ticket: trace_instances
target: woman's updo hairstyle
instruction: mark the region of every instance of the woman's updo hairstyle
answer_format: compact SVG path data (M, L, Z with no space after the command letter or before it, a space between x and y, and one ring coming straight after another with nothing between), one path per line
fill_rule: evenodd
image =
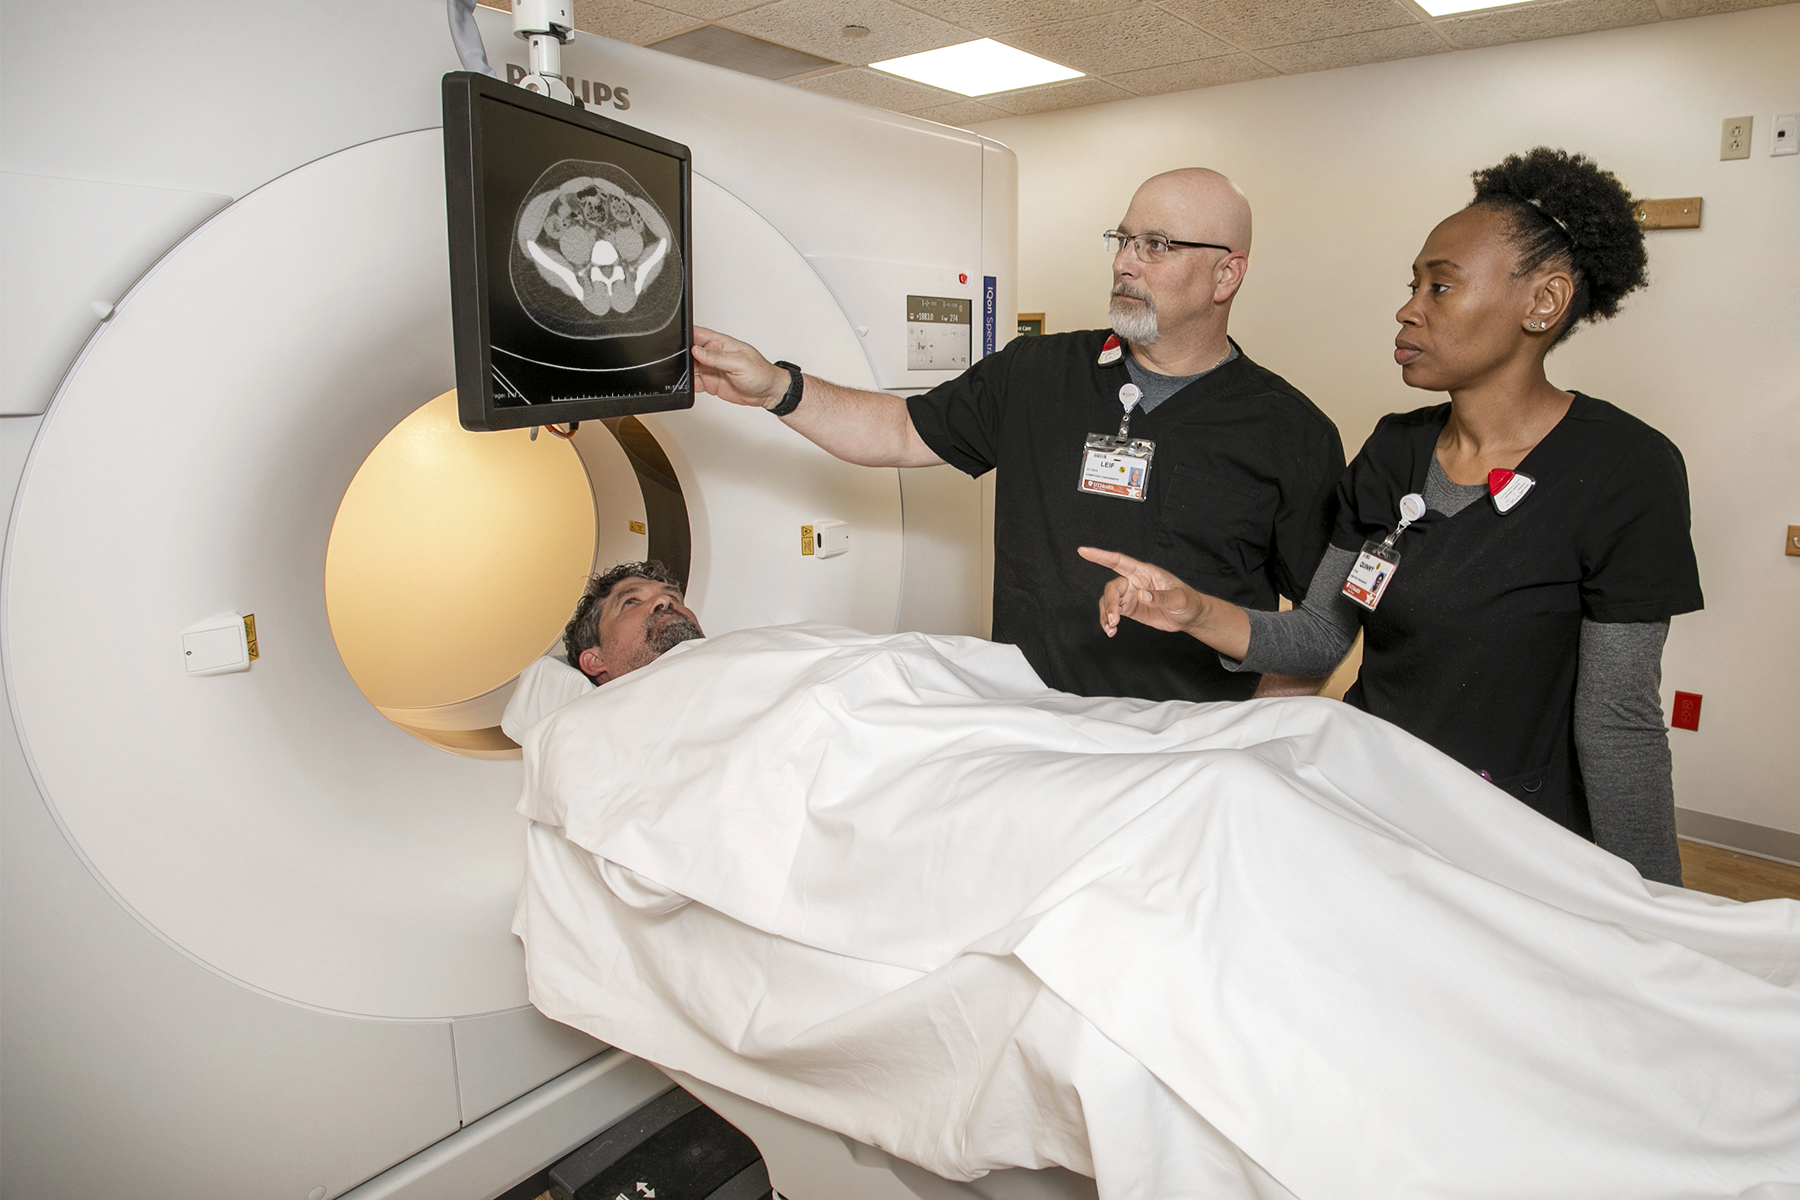
M1539 147L1474 174L1475 196L1470 206L1487 205L1505 209L1511 218L1510 239L1518 254L1514 277L1524 277L1548 266L1568 266L1575 285L1567 316L1551 344L1555 345L1570 335L1578 321L1613 317L1625 295L1647 284L1647 255L1642 231L1635 219L1632 199L1624 184L1585 156Z

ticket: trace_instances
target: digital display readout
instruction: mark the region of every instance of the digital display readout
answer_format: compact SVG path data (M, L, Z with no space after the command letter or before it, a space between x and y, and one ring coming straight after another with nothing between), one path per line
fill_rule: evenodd
M971 363L973 301L969 299L908 295L906 301L907 370L965 370Z
M972 300L908 295L907 300L907 323L941 323L967 325L972 324Z

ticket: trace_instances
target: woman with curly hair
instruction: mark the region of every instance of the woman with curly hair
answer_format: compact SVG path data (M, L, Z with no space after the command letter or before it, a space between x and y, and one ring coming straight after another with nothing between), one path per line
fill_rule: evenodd
M1670 758L1659 697L1661 654L1671 616L1702 608L1683 459L1663 434L1604 400L1560 389L1545 374L1545 357L1581 323L1612 317L1624 296L1646 283L1646 252L1625 186L1585 157L1539 148L1475 174L1475 200L1433 229L1413 266L1410 300L1399 310L1395 357L1408 386L1450 394L1448 403L1384 417L1341 479L1336 532L1301 607L1289 613L1254 612L1195 591L1161 569L1100 549L1081 553L1118 573L1100 600L1102 626L1110 636L1122 617L1196 636L1238 669L1301 676L1325 676L1342 660L1359 629L1366 635L1361 672L1346 700L1406 728L1545 815L1634 864L1645 878L1679 885Z

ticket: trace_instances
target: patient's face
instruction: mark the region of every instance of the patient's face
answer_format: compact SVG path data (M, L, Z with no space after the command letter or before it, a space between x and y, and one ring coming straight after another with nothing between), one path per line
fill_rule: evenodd
M644 666L680 642L704 636L692 611L683 604L679 589L653 580L634 578L619 583L603 601L598 625L600 646L583 651L579 658L580 668L599 684Z

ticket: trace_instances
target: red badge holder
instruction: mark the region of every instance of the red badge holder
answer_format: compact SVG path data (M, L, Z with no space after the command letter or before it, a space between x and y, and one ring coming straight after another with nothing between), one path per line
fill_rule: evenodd
M1488 488L1493 506L1498 514L1505 515L1520 503L1535 485L1535 478L1517 471L1497 468L1489 472Z

